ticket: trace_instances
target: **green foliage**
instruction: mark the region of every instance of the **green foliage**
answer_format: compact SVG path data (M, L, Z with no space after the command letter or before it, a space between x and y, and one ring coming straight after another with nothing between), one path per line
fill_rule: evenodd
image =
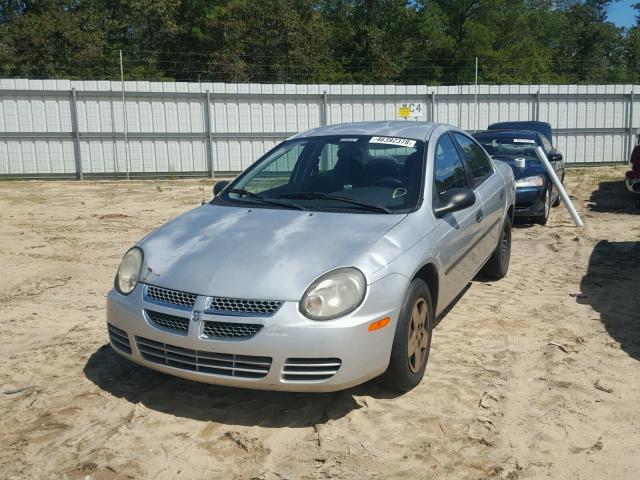
M640 76L640 25L627 29L618 28L606 19L610 0L177 0L0 0L0 77L118 79L120 74L119 49L123 52L126 79L310 83L353 83L469 84L474 82L476 56L479 60L479 83L636 83ZM634 6L640 15L640 3Z

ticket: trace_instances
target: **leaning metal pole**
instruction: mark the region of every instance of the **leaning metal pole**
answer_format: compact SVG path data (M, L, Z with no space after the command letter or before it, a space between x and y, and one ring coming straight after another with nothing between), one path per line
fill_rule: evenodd
M537 146L535 150L538 157L543 164L551 180L561 196L564 203L577 226L583 226L583 223L558 177L555 172L544 151L540 146Z

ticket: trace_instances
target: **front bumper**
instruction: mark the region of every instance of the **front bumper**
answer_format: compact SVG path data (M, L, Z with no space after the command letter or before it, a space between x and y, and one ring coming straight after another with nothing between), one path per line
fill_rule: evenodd
M534 187L516 188L516 196L515 215L521 217L527 217L540 216L544 214L544 206L546 190L546 185L542 187Z
M124 296L113 290L108 294L107 311L111 345L116 352L136 363L165 373L196 381L245 388L291 391L333 391L348 388L380 375L387 369L399 310L408 282L403 275L391 274L369 285L365 299L357 310L345 317L329 321L311 321L298 312L298 302L285 302L273 316L244 316L209 314L203 313L208 297L199 295L192 309L153 301L145 295L145 285L139 284L130 295ZM203 326L206 321L263 325L261 329L254 337L240 340L212 338L203 334ZM151 311L188 319L188 330L182 333L159 327L145 311ZM369 323L390 316L390 325L373 332L368 331Z

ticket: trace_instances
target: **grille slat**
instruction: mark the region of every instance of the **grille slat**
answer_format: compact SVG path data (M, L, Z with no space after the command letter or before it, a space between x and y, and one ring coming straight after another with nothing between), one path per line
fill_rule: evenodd
M284 302L283 301L265 300L244 299L221 297L212 297L209 301L206 308L205 313L214 313L230 315L245 315L268 316L275 314Z
M128 336L126 332L108 323L108 332L110 340L113 346L118 349L126 353L131 354L132 352Z
M145 314L152 324L165 330L169 330L173 333L177 333L183 335L187 335L190 321L189 318L181 317L145 309Z
M282 378L287 381L314 382L327 380L335 375L341 366L341 360L337 358L288 358L283 365Z
M203 328L203 335L208 338L212 338L228 340L244 340L252 338L262 329L263 325L253 324L247 324L209 321L205 321Z
M136 342L141 355L147 360L154 363L181 369L231 377L248 378L264 378L268 373L272 363L272 357L251 356L199 351L183 348L135 336Z
M155 286L147 285L145 295L149 298L157 302L169 304L191 309L195 304L197 298L196 294L173 290Z

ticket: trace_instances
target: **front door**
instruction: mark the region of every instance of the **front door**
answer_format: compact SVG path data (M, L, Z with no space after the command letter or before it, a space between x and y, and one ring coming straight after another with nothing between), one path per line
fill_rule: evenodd
M444 275L440 291L439 304L447 306L472 278L475 273L476 265L482 261L478 256L477 249L472 248L477 242L480 233L477 220L482 211L482 201L478 196L475 204L468 208L454 212L448 213L436 220L436 225L443 242L444 247L438 252L440 262L444 269ZM434 165L434 193L433 204L438 205L439 199L446 191L452 188L470 188L470 181L462 159L450 135L446 133L440 137L436 146Z
M473 139L456 131L453 136L456 141L459 151L467 163L472 179L474 192L482 203L482 213L478 221L479 234L477 239L478 263L475 267L474 274L481 268L483 264L491 255L497 246L501 232L506 192L503 180L499 173L495 171L491 162L485 152Z

